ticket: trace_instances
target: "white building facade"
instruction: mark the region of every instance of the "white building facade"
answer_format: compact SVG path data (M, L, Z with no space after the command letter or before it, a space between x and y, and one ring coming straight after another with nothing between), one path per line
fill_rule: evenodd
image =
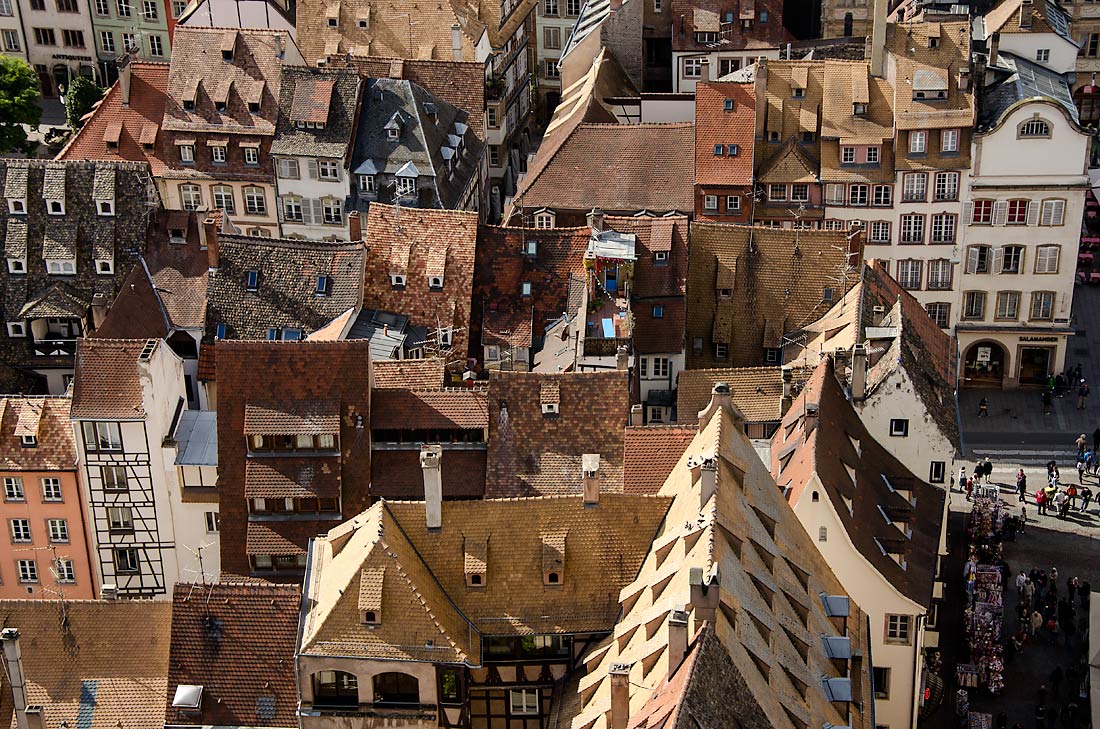
M24 56L37 72L43 96L56 98L77 74L99 81L96 77L96 46L93 33L89 4L80 0L11 0L20 4L18 10L24 35Z
M0 55L11 56L27 60L27 42L20 16L21 12L18 0L0 0Z

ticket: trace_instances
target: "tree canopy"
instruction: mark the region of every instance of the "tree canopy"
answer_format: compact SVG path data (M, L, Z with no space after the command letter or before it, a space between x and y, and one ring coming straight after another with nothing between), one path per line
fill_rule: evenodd
M0 56L0 153L23 152L30 152L32 146L28 142L27 131L23 125L37 126L41 116L41 108L38 103L40 95L39 83L37 75L31 66L21 59L9 56Z

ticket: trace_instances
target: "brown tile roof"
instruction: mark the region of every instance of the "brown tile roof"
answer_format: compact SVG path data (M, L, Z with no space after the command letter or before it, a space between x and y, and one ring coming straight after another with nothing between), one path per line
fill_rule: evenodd
M452 345L447 354L448 359L465 361L469 337L472 288L478 217L477 213L445 210L402 209L399 221L394 207L375 203L370 206L366 229L365 279L363 300L366 307L408 315L411 325L427 327L431 331L453 327ZM428 266L439 251L444 251L443 291L429 290ZM406 283L403 289L395 289L391 282L392 273L406 275Z
M207 299L208 263L207 251L200 244L198 227L203 217L211 217L205 212L174 211L160 221L150 238L146 252L145 261L157 291L158 297L172 325L177 328L200 330L205 326ZM184 232L184 242L169 240L171 229L176 226Z
M939 23L920 23L888 24L886 48L895 65L893 76L898 79L915 79L921 76L938 75L947 83L947 100L914 100L912 83L896 81L894 91L895 127L900 130L942 128L965 128L973 126L975 118L973 91L963 91L959 86L958 69L968 67L970 48L970 24L968 20ZM970 148L960 140L960 154L953 158L957 167L967 168ZM929 36L934 33L938 38L936 48L929 48Z
M621 492L623 487L623 434L630 407L628 376L623 370L613 372L548 374L491 372L489 383L489 445L486 493L488 497L579 493L582 486L582 455L600 454L600 489L606 493ZM544 417L540 404L541 390L543 383L558 383L561 403L556 414Z
M907 597L927 608L931 603L936 561L929 556L938 554L945 492L918 479L867 432L836 378L831 358L819 365L773 437L771 447L771 470L777 484L787 492L792 506L797 505L808 483L820 483L855 548L886 580ZM818 404L818 422L807 434L805 414L807 404Z
M94 338L78 339L71 417L75 419L141 419L145 416L142 387L138 367L138 358L148 340L142 339L117 340Z
M75 470L76 453L71 424L69 420L71 400L67 398L11 397L0 398L0 471L36 471ZM37 441L36 447L24 447L21 442L22 435L34 435Z
M423 472L417 447L404 450L376 450L372 452L372 466L371 489L373 497L388 499L422 499L424 495ZM445 499L466 498L483 498L485 493L487 452L483 449L459 450L445 448L442 458L442 491Z
M779 421L783 416L782 399L783 388L781 367L747 367L686 370L679 373L677 391L677 421L684 423L698 424L698 413L710 404L713 386L719 382L724 382L729 385L733 402L743 414L747 422L754 423Z
M686 316L686 301L684 296L634 300L631 307L634 318L633 342L635 351L640 354L659 353L678 353L683 351ZM654 317L654 306L661 306L661 318Z
M1058 18L1052 21L1050 15L1065 14L1060 8L1043 0L1027 3L1030 15L1030 25L1021 28L1023 0L1003 0L988 11L984 16L985 28L987 35L994 33L1008 34L1031 33L1056 33L1064 37L1066 33L1064 29L1068 24L1068 18Z
M335 457L330 458L298 457L277 458L248 460L245 465L245 498L257 498L274 499L287 498L338 498L340 494L339 459Z
M296 727L297 690L293 663L300 596L300 587L259 584L229 584L197 585L180 583L175 586L173 595L167 707L163 719L165 724L190 725ZM178 685L202 685L201 712L183 712L171 706Z
M305 76L299 79L295 87L291 103L289 118L295 122L302 122L323 123L327 122L335 79L312 76Z
M163 601L66 601L64 607L53 600L0 600L0 627L19 629L28 704L42 706L45 729L80 726L89 729L117 729L119 724L132 729L163 729L167 686L172 605ZM15 719L9 716L12 729L17 726ZM68 622L62 627L62 609Z
M139 260L121 287L104 320L90 335L97 338L118 339L162 338L168 335L170 325L156 288L143 260Z
M285 435L308 434L330 434L339 432L340 424L339 400L314 400L306 401L281 399L273 401L252 400L245 405L245 412L243 434L248 435Z
M440 358L426 358L415 360L390 360L371 363L374 389L395 389L430 390L442 387L444 375L444 360Z
M750 83L698 83L696 87L695 108L695 172L694 180L696 185L752 185L755 123L755 88ZM730 144L738 146L738 154L733 157L727 153ZM726 145L722 156L714 155L715 145ZM726 100L733 100L733 110L726 111Z
M625 429L624 440L624 493L656 494L696 434L696 426L661 425L657 426L630 426Z
M444 389L432 391L417 391L409 389L378 389L372 395L371 429L414 429L418 430L483 429L488 427L486 390Z
M842 144L880 144L891 142L894 136L892 107L893 103L893 89L885 79L870 76L869 63L863 62L827 61L824 65L824 85L822 103L821 130L822 138L839 140ZM866 104L866 114L856 115L853 108L855 103Z
M721 0L674 0L671 4L671 17L679 20L672 39L674 52L728 52L755 49L775 48L795 38L783 26L784 0L752 0L733 5ZM717 32L721 29L719 45L696 42L695 32ZM735 7L741 12L731 23L726 16ZM752 27L747 29L742 28L741 19L752 20Z
M268 521L270 522L247 522L246 553L250 556L291 556L305 553L309 539L324 533L324 525L319 522Z
M845 232L823 231L797 231L699 222L691 224L687 316L687 362L689 368L724 366L747 367L763 365L763 348L781 348L784 335L815 321L859 279L856 271L849 269L848 243ZM728 344L729 360L715 360L714 343ZM719 298L719 289L730 289L730 298Z
M563 141L557 149L535 155L545 159L533 165L516 196L517 203L529 210L544 208L585 212L596 206L610 212L631 212L645 209L656 212L675 211L690 213L694 210L693 171L694 124L688 123L620 125L610 124L580 123Z
M129 105L123 105L118 82L111 86L90 117L56 157L60 160L124 160L149 163L155 177L164 170L165 164L160 155L160 146L154 143L164 114L169 75L168 63L131 62L131 88ZM108 149L105 139L108 126L119 130L117 149ZM152 149L145 149L146 142L152 144Z

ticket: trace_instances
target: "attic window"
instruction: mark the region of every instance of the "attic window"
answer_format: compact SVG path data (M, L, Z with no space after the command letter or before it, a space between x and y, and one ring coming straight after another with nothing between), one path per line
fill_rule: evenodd
M195 103L194 99L184 99L183 106L184 110L189 111L195 111Z
M556 415L558 412L558 403L542 403L542 414L545 416L552 415Z
M22 435L21 438L21 446L26 447L32 448L37 446L37 440L36 436L32 435Z
M228 62L232 62L234 54L232 48L222 48L222 56L223 60Z
M253 292L258 290L258 278L259 272L256 270L249 270L246 275L246 289Z
M328 27L333 27L333 28L337 27L338 23L338 18L329 16L327 20Z
M532 294L532 286L531 282L521 282L521 295L525 297L530 297Z
M258 114L260 111L260 103L257 101L250 101L248 104L248 109L250 113L254 114Z
M404 290L406 283L406 279L405 275L401 274L390 274L391 284L394 289Z
M853 115L858 116L864 116L867 112L867 104L863 103L855 102L853 105Z
M110 216L114 215L114 205L113 201L107 200L102 200L98 202L99 214L105 216Z
M654 254L654 261L660 263L667 262L669 253L666 251L656 251Z
M48 200L48 210L50 215L64 215L65 213L63 200Z
M541 534L542 550L543 581L545 586L554 586L561 585L563 580L564 561L566 552L566 541L567 531L553 531Z
M180 684L176 688L172 703L173 708L184 710L196 710L200 708L202 699L203 689L203 685L194 685Z
M727 155L733 157L739 155L739 145L735 144L727 145Z
M792 97L795 99L801 99L805 98L805 89L796 87L792 88Z
M937 48L939 45L939 38L931 35L928 39L928 48L933 49Z
M429 288L434 291L441 291L443 288L443 278L440 276L429 276Z
M25 199L15 198L9 198L8 203L9 213L14 214L26 214L26 203Z
M365 611L363 615L363 622L366 624L378 624L377 612L373 611Z
M331 293L332 285L332 277L325 275L319 275L317 278L315 291L317 296L327 296Z
M227 325L224 323L218 323L216 326L215 338L218 340L223 340L226 338L227 330Z
M487 567L487 539L483 537L479 538L466 537L463 542L464 558L464 569L467 587L478 588L485 586Z
M724 112L730 112L734 111L735 105L733 99L728 98L724 100Z
M714 144L714 156L723 156L725 151L725 144Z
M537 256L537 241L531 240L526 242L525 253L529 256Z
M400 130L396 127L392 127L387 130L387 139L391 141L398 141L400 134Z
M218 113L223 113L227 111L227 100L219 100L215 102L215 108Z

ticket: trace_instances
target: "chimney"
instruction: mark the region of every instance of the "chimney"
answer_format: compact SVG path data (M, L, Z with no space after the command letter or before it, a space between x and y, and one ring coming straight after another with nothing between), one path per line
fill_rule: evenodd
M284 48L284 40L282 34L276 33L273 37L273 43L276 57L280 59L284 58L285 53Z
M214 218L205 218L202 223L202 227L207 248L208 266L211 270L215 270L219 268L220 260L218 234L218 221Z
M100 597L104 600L118 600L118 589L116 583L104 583L100 589Z
M1022 0L1021 5L1019 26L1021 30L1030 30L1032 26L1033 5L1032 0Z
M756 63L755 90L755 118L756 122L755 135L758 140L764 140L767 136L767 90L768 70L767 59L761 59Z
M819 407L818 403L805 403L804 418L805 421L804 432L807 440L817 424L818 418L818 411Z
M359 211L352 211L347 214L348 220L349 241L354 242L359 242L363 241L362 224Z
M865 345L857 343L853 346L851 365L852 374L851 377L851 398L853 402L858 401L862 401L866 397L867 352Z
M782 414L786 414L790 407L793 401L793 369L788 365L782 367L782 389L781 410Z
M861 224L857 225L853 225L849 230L847 237L847 255L846 266L849 271L855 271L862 264L863 260L864 238L866 231L865 227Z
M717 459L713 457L700 457L698 460L698 474L693 467L693 478L697 475L700 488L700 499L699 503L700 509L704 508L716 491L717 471Z
M586 508L598 507L600 499L600 477L599 472L600 454L582 454L583 502Z
M689 573L690 601L696 617L697 625L703 621L714 623L719 602L719 589L717 584L712 584L711 579L704 580L703 567L691 567Z
M880 326L885 316L885 307L881 305L875 305L872 309L872 326Z
M128 107L130 103L131 91L131 60L130 53L126 53L119 58L116 64L117 68L119 88L123 107Z
M994 32L990 37L988 44L988 55L987 66L992 67L997 64L999 52L999 32Z
M611 682L611 708L610 729L626 729L628 725L630 709L629 677L631 665L618 663L612 665L609 671Z
M27 707L26 681L23 671L19 638L20 634L18 628L5 628L0 633L0 639L3 643L5 665L12 692L18 729L29 729L28 721L25 711Z
M636 404L631 406L630 415L630 426L639 426L643 425L643 409L641 404Z
M452 57L453 61L463 61L462 42L462 33L460 24L456 23L451 26L451 35Z
M442 517L441 513L442 497L441 470L442 447L438 445L423 445L420 452L420 461L423 473L426 525L429 530L439 530L442 526Z
M604 229L604 212L599 208L593 208L586 216L587 224L593 232L602 232Z
M616 368L619 370L624 371L628 369L629 361L629 357L628 348L624 345L618 347L616 351Z
M871 45L870 72L872 76L881 78L884 74L884 61L887 25L887 8L888 0L873 0L873 21Z
M25 712L28 729L45 729L45 715L44 708L40 705L31 705L26 707Z
M102 324L105 319L110 307L110 301L105 293L100 292L93 295L91 305L93 328L98 329Z
M706 408L698 413L699 425L700 429L705 428L709 422L712 415L720 408L724 408L728 410L733 410L731 392L728 384L724 382L717 382L712 389L712 397L710 402Z
M670 680L682 663L687 651L688 639L688 614L682 610L672 610L669 617L668 626L668 679Z

